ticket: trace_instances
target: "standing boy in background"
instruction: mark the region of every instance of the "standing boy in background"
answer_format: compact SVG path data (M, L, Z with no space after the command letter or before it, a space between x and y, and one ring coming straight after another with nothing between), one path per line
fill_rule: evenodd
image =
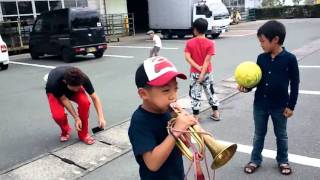
M217 121L220 120L220 115L218 109L219 103L214 91L213 84L212 69L211 60L213 55L215 55L215 42L204 37L208 27L208 23L204 18L199 18L194 21L193 26L193 32L195 37L187 41L185 49L185 57L186 61L190 64L190 79L191 79L189 96L190 96L192 100L191 103L194 116L198 116L201 106L202 87L204 90L210 105L213 111L213 113L210 118Z
M160 38L157 34L156 35L154 31L151 30L147 32L147 35L151 36L150 37L150 39L152 39L154 43L154 47L150 50L150 54L149 57L159 56L159 52L162 47L162 43Z

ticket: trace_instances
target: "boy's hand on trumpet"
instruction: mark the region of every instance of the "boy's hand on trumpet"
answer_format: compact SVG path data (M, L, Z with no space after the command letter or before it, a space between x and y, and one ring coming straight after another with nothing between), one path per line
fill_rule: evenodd
M190 133L183 133L183 135L182 133L180 137L179 137L182 142L189 148L190 146L191 141L191 137Z
M179 137L185 132L182 131L186 131L189 127L194 125L198 123L197 119L192 115L178 106L177 105L176 103L172 104L171 105L172 109L177 113L177 115L174 126L174 132L173 130L174 135L178 138Z

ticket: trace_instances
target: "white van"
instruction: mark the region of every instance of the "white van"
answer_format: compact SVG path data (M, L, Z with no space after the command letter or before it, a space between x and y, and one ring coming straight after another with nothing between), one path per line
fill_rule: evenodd
M9 58L8 49L6 44L2 39L1 34L0 36L0 68L3 70L7 69L9 65Z
M206 1L202 0L148 0L149 16L149 26L151 30L157 31L161 31L161 33L165 39L171 39L173 35L177 35L180 39L187 35L193 34L192 24L195 20L199 18L205 18L208 22L208 30L205 35L210 35L214 38L217 38L220 34L225 32L229 30L230 18L229 12L224 4L219 0L210 0Z
M213 21L208 21L209 23L209 27L212 27L212 37L216 38L217 37L222 33L229 31L230 17L229 11L228 10L226 6L219 0L208 0L207 3L210 8L210 9L212 12L213 17ZM210 24L211 23L213 24Z

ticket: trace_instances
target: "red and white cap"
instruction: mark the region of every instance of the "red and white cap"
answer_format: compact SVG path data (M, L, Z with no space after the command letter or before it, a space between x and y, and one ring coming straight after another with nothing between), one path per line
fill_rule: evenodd
M143 64L145 72L147 76L148 80L147 84L153 86L161 86L165 85L170 82L173 78L177 77L183 79L187 79L187 77L185 74L178 72L178 71L172 62L165 58L160 56L156 56L145 60Z

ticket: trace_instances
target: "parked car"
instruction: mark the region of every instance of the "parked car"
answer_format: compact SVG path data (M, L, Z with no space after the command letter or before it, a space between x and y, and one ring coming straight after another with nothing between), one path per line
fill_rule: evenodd
M102 57L107 46L104 29L100 21L98 11L87 8L67 8L63 9L55 10L43 13L37 17L30 34L29 48L32 59L39 59L39 57L46 54L55 55L60 55L65 62L69 62L73 60L76 55L86 55L89 53L93 53L96 58Z
M4 70L8 69L9 65L9 58L8 49L6 44L2 39L1 34L0 37L0 67L3 71Z

